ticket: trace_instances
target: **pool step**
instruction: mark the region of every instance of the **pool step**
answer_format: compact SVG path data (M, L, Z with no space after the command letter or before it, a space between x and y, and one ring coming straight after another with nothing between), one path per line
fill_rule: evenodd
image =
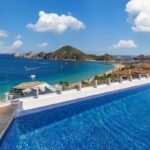
M18 108L20 104L20 102L14 102L16 103L12 103L8 105L1 107L0 108L0 141L3 137L3 136L7 130L14 118L16 114Z

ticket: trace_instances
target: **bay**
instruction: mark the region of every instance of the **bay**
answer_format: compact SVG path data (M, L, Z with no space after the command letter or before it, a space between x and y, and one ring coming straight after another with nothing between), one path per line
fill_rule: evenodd
M30 75L35 74L37 78L33 81L44 81L50 84L59 84L60 81L68 81L69 83L73 83L88 79L96 75L97 74L103 73L109 70L113 69L113 65L110 65L102 63L97 62L79 61L60 61L56 60L36 59L15 58L14 59L13 55L0 55L0 96L2 97L6 91L8 91L14 86L23 82L29 82L33 80L30 77Z

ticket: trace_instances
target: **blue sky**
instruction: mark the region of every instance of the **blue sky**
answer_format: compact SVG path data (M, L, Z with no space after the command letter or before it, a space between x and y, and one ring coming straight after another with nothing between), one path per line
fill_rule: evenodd
M141 19L138 23L136 20L140 15L142 13L148 14L146 19L150 22L150 12L145 10L149 10L150 8L143 9L136 8L137 4L136 1L139 2L142 0L129 0L131 1L123 0L0 0L0 53L15 52L25 52L31 50L35 52L44 51L46 52L53 51L64 45L71 45L76 47L86 52L94 54L102 54L106 53L123 55L134 54L149 54L150 50L150 29L143 22L141 25ZM38 21L40 18L39 14L41 11L41 20L39 24ZM130 17L135 11L137 16ZM147 4L146 0L143 0L142 3L144 2L146 8ZM46 22L48 18L49 22Z

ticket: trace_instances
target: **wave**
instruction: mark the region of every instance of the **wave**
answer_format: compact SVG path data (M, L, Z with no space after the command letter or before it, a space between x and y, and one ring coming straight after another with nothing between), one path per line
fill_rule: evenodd
M27 71L32 70L40 69L40 67L28 68L30 67L25 67L23 68Z

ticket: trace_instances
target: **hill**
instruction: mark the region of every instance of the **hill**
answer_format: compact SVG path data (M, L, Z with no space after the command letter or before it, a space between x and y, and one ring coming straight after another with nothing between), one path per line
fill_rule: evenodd
M103 61L115 61L116 59L114 56L107 54L99 56L98 56L96 60Z
M93 59L93 57L83 52L78 49L71 46L65 46L61 48L52 53L48 53L46 56L47 59L54 60L88 60Z
M52 60L82 60L80 61L90 60L107 61L114 61L116 58L110 55L106 54L101 56L91 55L85 53L78 49L68 45L63 47L62 47L57 50L53 52L47 53L41 52L37 54L36 54L32 52L31 52L24 54L17 54L13 55L16 57L31 58L42 58Z

